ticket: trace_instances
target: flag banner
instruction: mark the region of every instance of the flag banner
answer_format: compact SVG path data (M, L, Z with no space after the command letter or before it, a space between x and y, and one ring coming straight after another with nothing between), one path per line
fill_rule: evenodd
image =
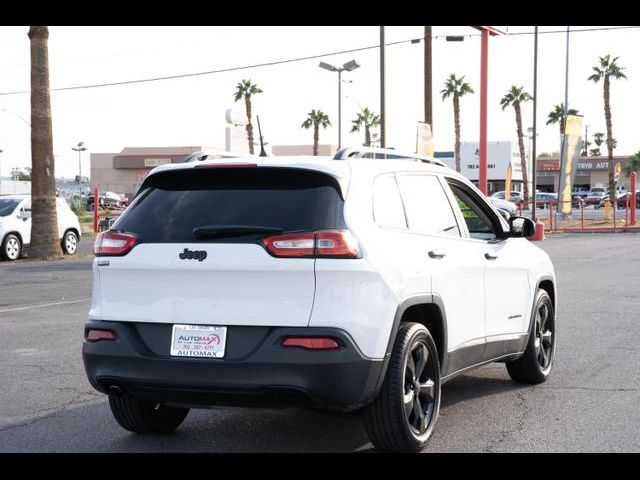
M434 154L434 146L431 125L423 122L418 122L417 130L416 153L418 154L432 157Z
M511 163L508 164L505 180L505 199L506 201L510 201L511 184L512 180L512 173L513 171Z
M561 160L560 176L559 183L557 211L563 214L570 214L572 207L572 190L577 168L578 161L582 147L581 130L582 132L582 116L572 115L567 115Z

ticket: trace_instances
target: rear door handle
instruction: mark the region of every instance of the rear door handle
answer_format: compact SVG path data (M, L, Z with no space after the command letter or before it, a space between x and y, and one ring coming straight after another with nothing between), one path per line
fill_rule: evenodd
M485 253L484 255L487 260L494 260L498 258L498 256L490 253Z
M429 257L430 257L434 259L442 259L446 254L438 250L432 250L428 252Z

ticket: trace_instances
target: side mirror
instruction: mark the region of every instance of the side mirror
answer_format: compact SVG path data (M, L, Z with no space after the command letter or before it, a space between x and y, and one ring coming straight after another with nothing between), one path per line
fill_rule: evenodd
M533 236L535 233L535 224L531 219L523 217L514 216L509 219L510 233L512 237L522 237L527 238Z

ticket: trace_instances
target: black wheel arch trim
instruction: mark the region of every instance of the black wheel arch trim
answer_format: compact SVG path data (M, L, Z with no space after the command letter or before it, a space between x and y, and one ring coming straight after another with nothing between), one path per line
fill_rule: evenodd
M522 350L524 350L529 341L529 338L532 332L532 326L535 314L536 304L536 298L539 290L541 290L540 284L545 281L550 281L553 286L553 294L545 290L545 291L549 296L551 300L553 307L554 315L555 317L555 309L557 303L556 298L556 285L554 279L551 275L542 275L537 281L532 304L531 307L531 312L527 331L527 335L525 337Z
M408 297L398 305L394 318L383 362L383 366L375 389L377 395L382 386L390 360L391 353L393 349L402 318L404 314L410 307L418 305L427 304L435 305L440 311L442 322L442 352L439 352L442 359L440 369L442 373L448 364L447 341L447 327L446 314L443 299L437 294L432 293L430 294L419 294Z

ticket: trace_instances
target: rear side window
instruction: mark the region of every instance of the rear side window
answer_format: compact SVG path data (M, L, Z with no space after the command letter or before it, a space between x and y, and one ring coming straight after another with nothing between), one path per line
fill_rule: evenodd
M418 233L460 236L460 232L451 206L444 190L437 177L430 175L403 175L398 177L398 181L408 220L410 230Z
M299 169L262 167L258 168L232 168L194 169L164 172L148 178L141 188L141 192L129 208L114 225L113 230L134 233L145 243L174 243L234 241L233 236L222 238L196 238L193 233L194 228L209 226L267 227L289 232L344 228L343 203L336 179L319 172ZM248 234L238 234L234 237L246 237Z
M374 182L373 203L374 219L379 226L387 228L403 229L407 228L403 205L394 174L386 174L377 177Z

